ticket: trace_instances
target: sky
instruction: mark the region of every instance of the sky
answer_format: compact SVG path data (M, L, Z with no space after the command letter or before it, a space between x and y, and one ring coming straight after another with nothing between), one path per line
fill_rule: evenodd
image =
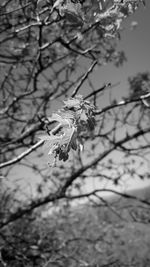
M97 86L106 82L110 82L113 84L120 82L122 83L116 87L115 92L116 90L116 95L118 99L120 98L128 92L128 85L127 81L128 77L134 75L139 72L150 71L150 13L150 2L146 0L146 8L141 4L139 8L137 9L135 13L125 19L122 24L121 38L120 42L118 39L118 51L122 49L125 53L128 61L124 63L122 67L117 68L112 64L108 64L108 66L101 67L97 72L95 79ZM131 30L131 25L132 21L136 21L138 23L137 27L133 30Z
M132 76L140 72L150 71L150 11L150 2L146 0L146 8L141 4L137 11L129 17L122 23L121 39L122 40L118 41L117 50L123 50L125 53L128 61L124 63L122 67L117 68L110 64L101 68L96 72L95 80L97 84L97 89L101 83L101 85L107 82L111 82L112 84L121 83L115 88L113 90L115 93L116 98L120 101L122 97L128 93L128 83L127 81L129 76ZM132 179L128 181L127 189L131 189L135 188L144 187L150 184L149 180L140 181L142 180L134 180ZM133 21L138 23L135 29L131 29L131 24ZM147 167L150 173L150 168L148 165Z
M128 85L127 81L128 77L134 75L138 72L150 71L150 28L149 30L150 22L150 3L146 0L146 8L141 4L139 9L132 15L123 22L122 26L123 28L121 34L121 40L118 40L118 50L122 50L126 53L127 60L122 67L117 68L111 64L108 64L108 66L104 66L96 70L94 76L94 80L96 87L94 88L98 88L107 82L111 82L113 84L120 82L120 83L117 87L113 89L115 93L118 100L121 100L122 96L127 94L128 90ZM132 189L147 186L145 185L150 185L150 181L133 180L135 181L128 183L128 188ZM97 187L97 184L93 184L93 180L92 178L87 187L87 191L93 187ZM137 27L133 30L131 30L131 25L132 21L136 21L138 23ZM26 174L31 180L31 174L26 172ZM35 179L35 177L32 178Z
M139 71L142 71L150 69L150 55L149 51L150 45L150 33L149 29L150 21L150 4L147 0L146 4L146 8L144 8L142 4L139 9L128 19L127 20L124 26L125 30L122 35L122 39L120 43L120 47L124 50L127 56L128 60L124 67L124 70L127 75L130 75ZM138 25L136 29L131 31L128 31L129 26L132 21L137 21Z

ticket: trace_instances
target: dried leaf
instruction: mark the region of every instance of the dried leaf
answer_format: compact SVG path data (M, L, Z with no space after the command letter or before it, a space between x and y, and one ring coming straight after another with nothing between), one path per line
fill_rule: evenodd
M60 14L66 18L69 23L73 26L73 25L77 27L79 27L83 26L84 22L84 18L83 13L81 9L82 7L80 3L79 2L75 3L74 4L71 0L67 0L65 4L61 6L59 10L60 10Z
M42 135L44 136L39 136L40 139L44 141L44 145L43 147L44 151L46 148L48 151L48 155L53 154L51 153L55 153L54 152L58 146L62 139L62 136L52 135Z
M65 129L64 131L64 135L62 140L62 144L64 142L66 145L67 143L67 147L69 151L71 147L74 151L75 150L77 149L77 132L76 128L72 127L72 128Z
M50 135L43 135L38 137L44 141L44 149L48 150L48 154L51 158L53 154L53 163L49 163L52 165L54 164L56 159L66 161L69 156L70 149L77 150L78 147L82 152L83 148L83 139L82 135L89 132L93 131L95 125L94 112L95 108L89 101L85 101L81 95L74 97L64 101L64 107L56 113L53 113L51 117L47 119L50 123L54 121L58 124L51 130Z
M63 126L68 125L70 126L70 122L68 118L64 118L60 115L62 114L59 114L53 113L51 118L50 119L51 121L55 121L59 123Z
M78 97L77 99L77 97L73 98L71 98L67 100L64 101L65 107L68 107L66 108L70 109L74 108L76 110L81 108L81 103L83 100L82 96Z

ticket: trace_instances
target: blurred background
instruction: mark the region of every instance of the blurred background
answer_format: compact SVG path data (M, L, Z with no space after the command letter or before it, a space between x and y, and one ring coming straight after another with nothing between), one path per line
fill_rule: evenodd
M106 266L121 267L128 266L145 267L150 265L149 247L150 243L150 235L149 231L150 215L149 209L150 205L150 128L149 124L150 112L150 62L149 47L150 43L149 24L150 20L149 16L150 6L149 2L139 1L78 0L50 1L42 0L38 1L2 0L0 4L0 266L38 267L75 266L106 267Z

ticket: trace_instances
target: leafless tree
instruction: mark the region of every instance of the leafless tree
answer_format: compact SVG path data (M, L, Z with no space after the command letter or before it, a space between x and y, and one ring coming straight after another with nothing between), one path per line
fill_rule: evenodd
M127 198L137 198L124 193L119 193L115 190L103 188L103 181L107 181L117 186L130 177L144 179L148 174L144 164L150 164L148 159L150 143L149 109L149 74L141 75L137 83L137 77L130 78L129 83L131 88L129 97L117 102L113 93L114 86L108 78L108 83L95 88L93 78L95 69L112 62L119 68L126 59L123 51L117 51L117 42L120 37L120 28L121 22L138 8L142 1L83 1L75 0L39 1L1 0L0 7L0 89L0 127L1 183L8 183L14 180L14 176L24 178L24 184L26 180L26 175L35 177L34 196L29 194L29 190L19 191L14 182L11 189L15 191L16 200L10 209L0 219L1 228L43 206L48 203L53 205L57 202L58 204L65 200L69 202L79 199L99 200L101 192L115 192ZM57 124L56 114L60 115L62 111L65 112L64 120L72 119L77 127L74 143L67 145L63 143L63 148L52 142L52 136L56 138L62 137L62 125ZM43 148L44 138L39 141L38 136L44 133L47 137L46 147L47 159L44 155ZM90 190L83 190L84 186L92 180L96 182L97 188ZM48 166L47 162L51 163L53 152L55 152L56 166ZM75 117L74 105L78 104L78 121ZM144 203L150 205L148 200L140 199ZM47 152L51 147L51 152L49 156ZM63 100L68 101L63 104Z

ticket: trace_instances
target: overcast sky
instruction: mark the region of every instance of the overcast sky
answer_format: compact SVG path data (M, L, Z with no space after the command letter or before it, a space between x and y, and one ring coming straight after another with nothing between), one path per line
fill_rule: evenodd
M117 68L110 64L107 66L102 67L95 72L94 77L96 88L98 88L106 82L116 83L121 81L121 84L114 89L113 89L116 93L117 98L121 100L121 97L126 94L128 85L127 82L128 77L134 75L138 72L150 71L150 4L148 1L145 9L141 3L140 8L129 18L123 23L123 29L121 33L121 39L118 43L118 50L124 50L128 59L121 68ZM132 181L132 188L147 185L149 181L140 182L142 181ZM138 23L137 27L133 30L131 30L131 25L132 21L136 21ZM26 174L31 182L31 173L27 171ZM92 185L92 181L89 181L88 190ZM35 178L33 175L33 181ZM18 168L17 171L18 173ZM14 175L15 177L15 172Z
M137 11L125 20L122 24L121 39L118 43L118 51L122 49L125 53L127 58L127 62L125 62L123 66L119 68L113 67L113 64L108 64L108 66L105 66L97 70L96 80L97 86L106 82L116 83L120 81L121 85L117 86L116 90L118 98L127 93L128 86L127 81L128 77L134 75L138 72L150 71L150 5L149 1L146 1L146 8L141 4ZM138 23L137 27L133 31L131 28L131 24L133 21Z
M146 8L141 4L139 9L133 14L124 21L122 25L123 30L121 32L121 39L118 43L118 50L122 50L126 53L127 60L122 67L117 68L112 64L108 64L108 66L101 67L100 69L96 71L96 75L94 79L97 86L95 87L97 88L102 85L106 82L110 82L113 84L120 82L120 84L115 88L112 89L118 101L121 100L122 96L126 95L128 92L128 83L127 81L129 76L133 76L139 72L150 71L150 2L146 0ZM149 185L150 185L150 181L148 180L141 181L140 179L136 180L131 179L128 183L128 189L143 187ZM133 30L131 26L133 21L137 22L137 26ZM147 167L150 173L150 168L148 165ZM91 178L91 187L93 182ZM90 187L88 184L88 189Z

